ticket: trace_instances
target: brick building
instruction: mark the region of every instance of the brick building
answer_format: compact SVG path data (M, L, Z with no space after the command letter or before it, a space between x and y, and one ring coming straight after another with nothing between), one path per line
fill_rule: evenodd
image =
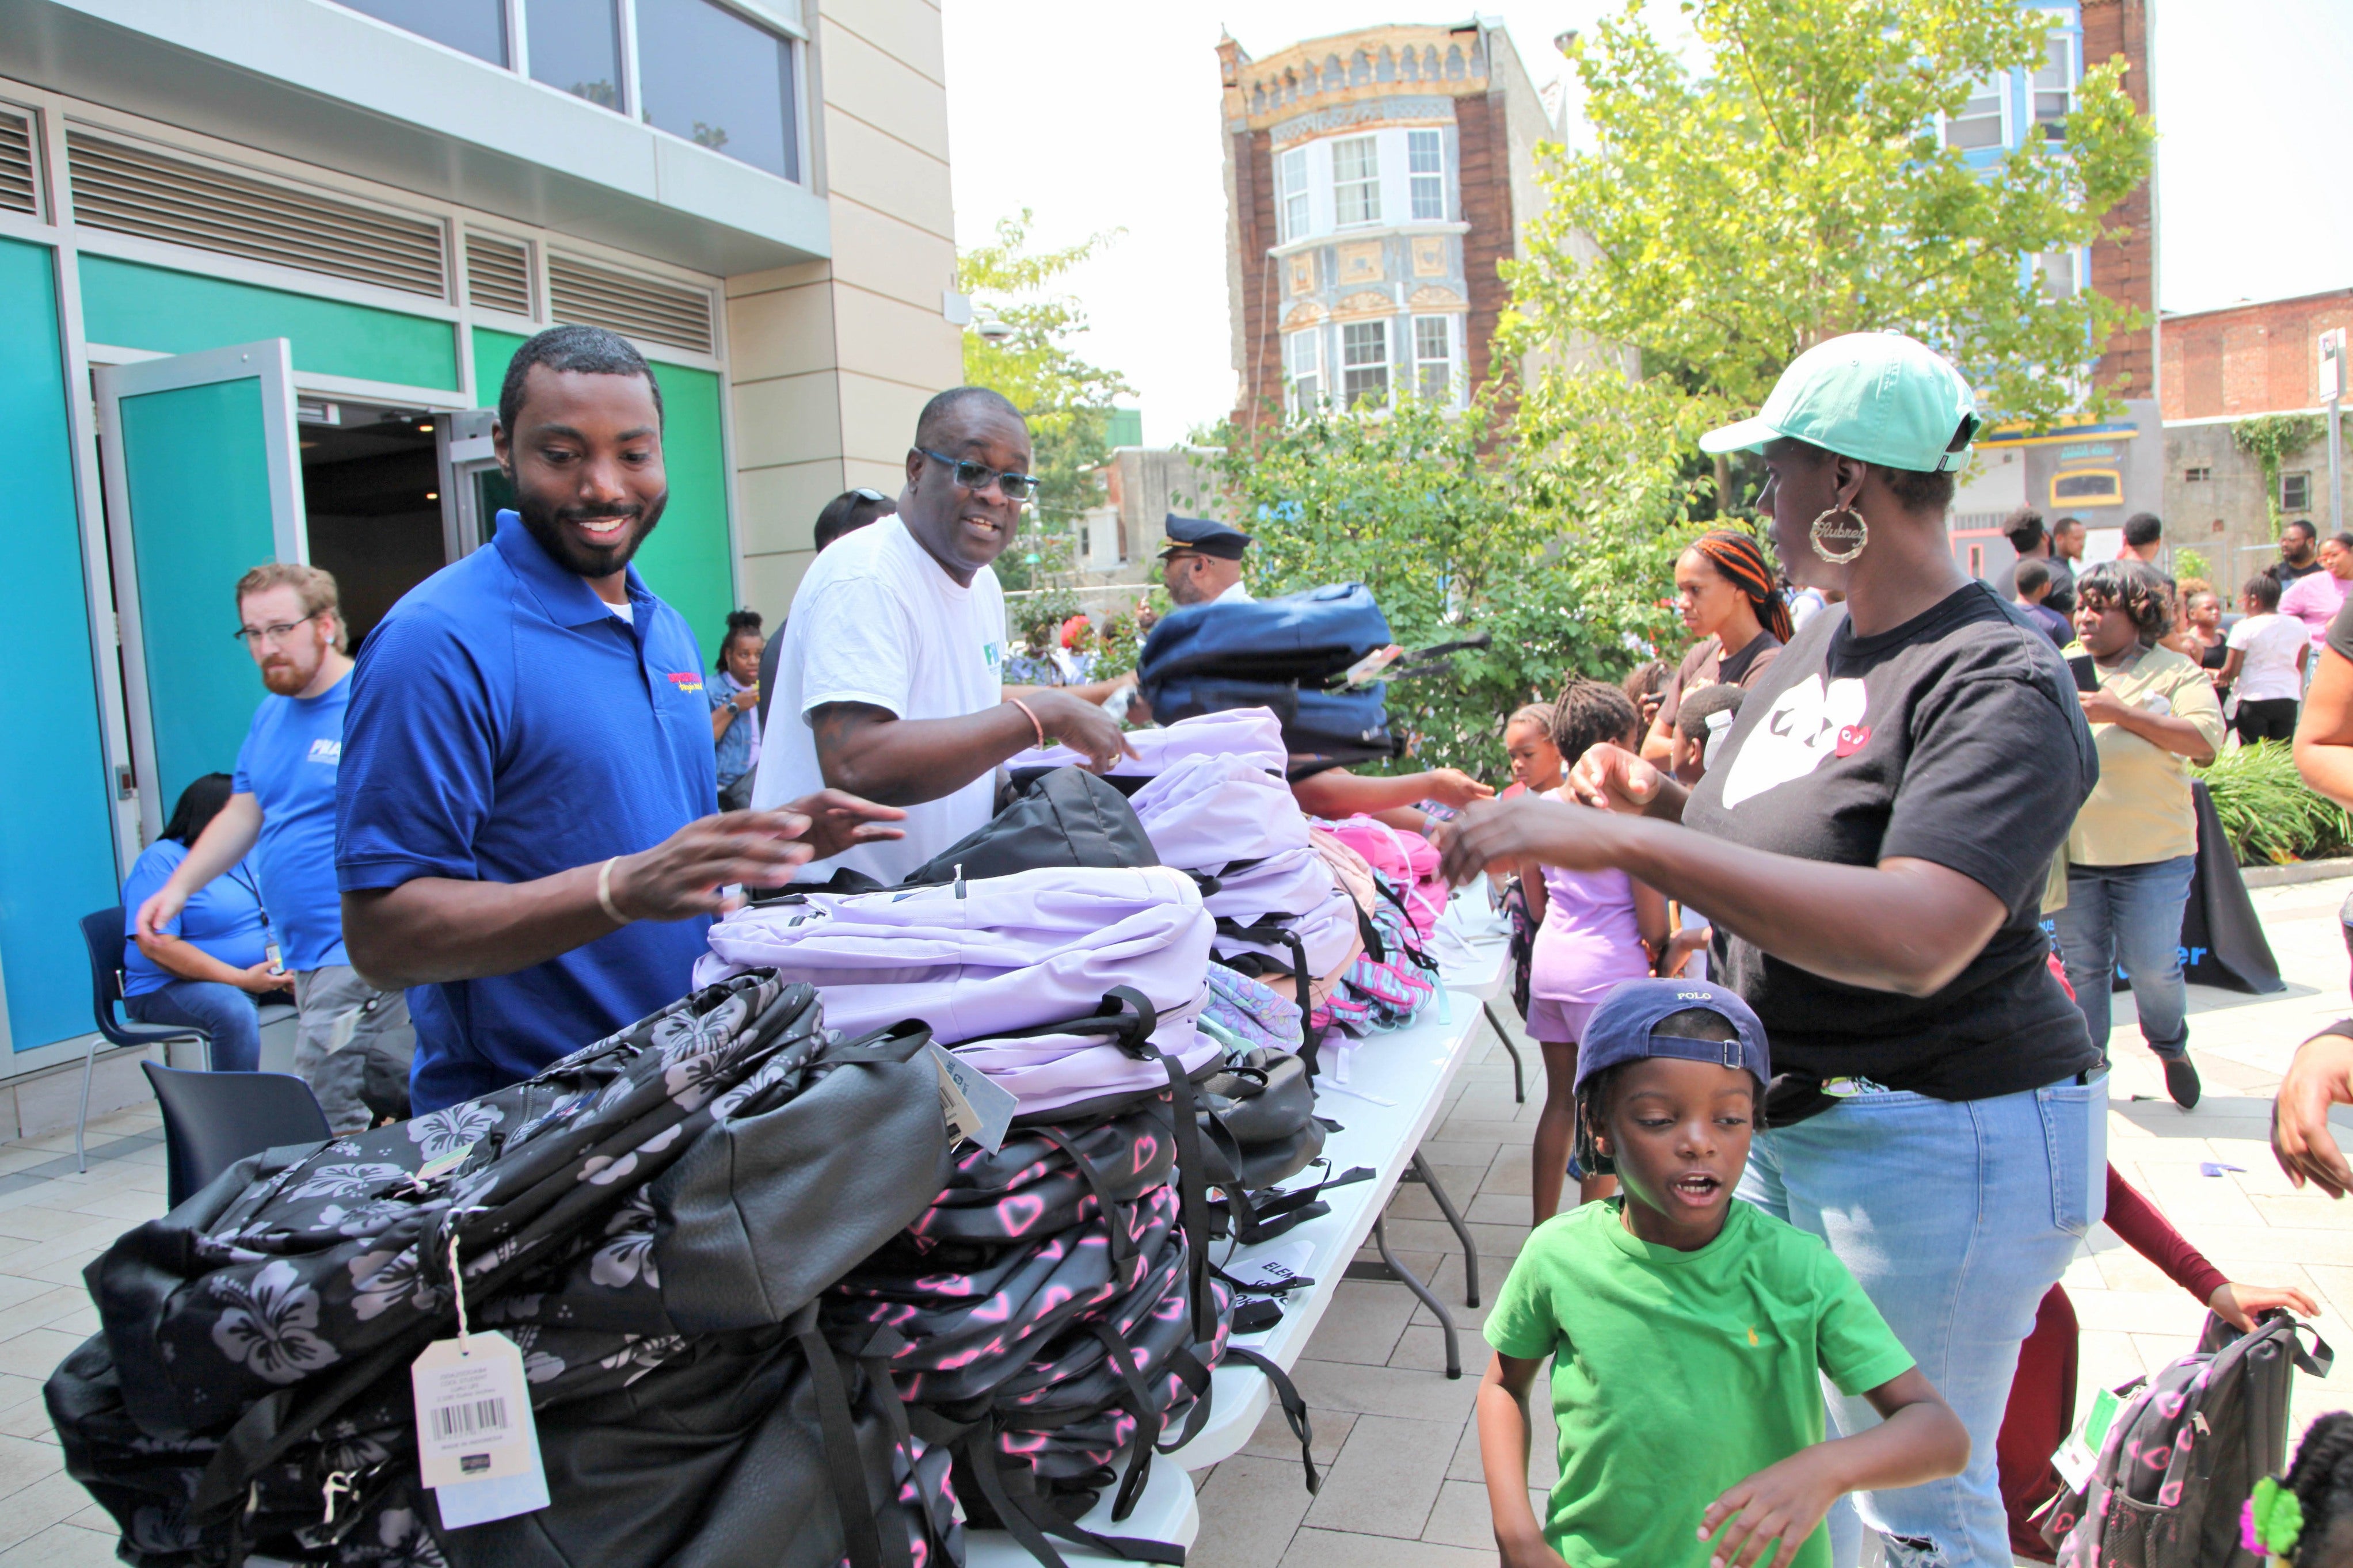
M2167 512L2183 521L2185 537L2213 542L2209 560L2235 581L2269 557L2278 521L2302 518L2325 532L2329 530L2328 468L2318 384L2318 338L2330 329L2353 332L2353 288L2323 293L2165 316L2162 325ZM2309 415L2316 438L2302 448L2284 452L2277 474L2267 479L2257 458L2239 447L2233 426L2249 416ZM2348 485L2343 516L2353 520L2353 485Z
M1476 20L1455 26L1383 26L1295 44L1261 61L1229 37L1219 43L1228 202L1228 268L1238 421L1263 420L1318 400L1391 402L1401 388L1458 406L1489 373L1490 342L1510 295L1497 263L1518 253L1520 223L1541 204L1533 162L1535 142L1561 133L1503 27Z

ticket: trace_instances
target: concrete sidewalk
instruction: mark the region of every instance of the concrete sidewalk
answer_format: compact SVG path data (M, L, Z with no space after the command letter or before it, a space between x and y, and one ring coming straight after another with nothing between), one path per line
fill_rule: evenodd
M1323 1492L1312 1500L1303 1489L1295 1443L1274 1415L1243 1452L1198 1477L1203 1531L1190 1560L1195 1568L1479 1568L1495 1562L1470 1411L1484 1347L1474 1336L1482 1313L1455 1308L1466 1335L1463 1380L1444 1379L1440 1330L1400 1284L1345 1282L1295 1373L1313 1409ZM2353 1206L2290 1190L2267 1149L2268 1100L2295 1044L2345 1013L2348 963L2336 913L2351 883L2337 880L2262 889L2253 895L2290 989L2271 998L2195 989L2192 1046L2207 1090L2197 1112L2177 1110L2134 1030L2129 998L2118 998L2110 1157L2220 1268L2239 1282L2301 1285L2324 1302L2321 1333L2353 1358ZM0 1145L0 1568L78 1568L115 1563L113 1523L63 1471L39 1387L58 1362L98 1325L79 1279L81 1268L130 1225L164 1212L164 1153L157 1115L144 1109L93 1121L89 1173L75 1173L70 1132ZM1527 1230L1528 1148L1537 1102L1514 1104L1509 1061L1491 1036L1424 1148L1480 1238L1485 1299L1491 1300ZM2065 1277L2083 1325L2082 1372L2085 1390L2163 1364L2189 1348L2204 1310L2102 1227ZM1452 1304L1462 1300L1461 1259L1427 1193L1408 1185L1388 1209L1391 1243ZM2325 1383L2298 1376L2292 1406L2297 1431L2323 1411L2353 1406L2353 1359ZM1541 1422L1534 1483L1553 1479L1549 1421ZM2245 1167L2215 1179L2199 1174L2201 1161ZM1532 1097L1541 1091L1537 1052L1525 1045ZM2353 1118L2339 1114L2340 1140L2353 1147Z

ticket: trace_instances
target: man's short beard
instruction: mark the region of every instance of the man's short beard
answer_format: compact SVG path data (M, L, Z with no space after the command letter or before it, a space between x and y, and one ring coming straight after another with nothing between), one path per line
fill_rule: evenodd
M666 504L666 495L643 508L638 525L627 532L619 543L599 549L584 549L565 533L559 523L568 517L575 520L614 514L587 512L578 508L547 508L527 493L517 492L516 508L527 529L546 552L568 571L586 578L601 578L624 570L658 522Z

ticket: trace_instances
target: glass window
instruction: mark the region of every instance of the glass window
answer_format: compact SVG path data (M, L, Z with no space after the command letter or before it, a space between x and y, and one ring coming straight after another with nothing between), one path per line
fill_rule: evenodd
M2064 141L2064 119L2071 107L2074 83L2073 39L2068 33L2054 28L2047 37L2045 63L2033 74L2031 86L2035 125L2041 135L2049 141Z
M1948 147L1966 150L2003 145L2002 86L1998 82L1978 82L1970 88L1970 96L1958 113L1947 119L1945 141Z
M1286 334L1284 341L1285 371L1290 383L1292 409L1294 414L1305 414L1313 411L1322 399L1321 333L1319 329Z
M621 110L618 28L615 0L529 0L525 12L526 54L533 78L611 110Z
M509 66L504 0L342 0L348 7L498 66Z
M1442 152L1442 133L1437 130L1409 130L1409 145L1412 217L1418 221L1443 221L1447 216Z
M2040 286L2045 294L2055 299L2072 298L2078 292L2077 254L2070 249L2042 254L2034 258L2034 265Z
M2301 512L2311 510L2312 493L2311 474L2307 471L2284 474L2281 479L2281 508L2284 511Z
M1417 394L1423 400L1434 403L1451 403L1453 386L1451 320L1443 316L1425 316L1413 319Z
M1278 162L1282 204L1281 238L1286 242L1308 234L1310 226L1308 183L1307 148L1300 147L1283 153Z
M704 0L636 0L636 16L642 119L660 129L789 180L800 179L792 42Z
M1388 322L1385 321L1346 323L1342 328L1343 364L1343 393L1345 403L1352 406L1365 397L1384 405L1388 401Z
M1380 222L1381 216L1377 142L1373 136L1360 136L1333 142L1334 180L1336 223L1342 226Z

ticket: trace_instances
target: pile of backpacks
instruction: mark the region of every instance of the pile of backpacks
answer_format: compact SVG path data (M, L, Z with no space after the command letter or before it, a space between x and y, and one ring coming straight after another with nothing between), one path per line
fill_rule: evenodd
M1139 651L1137 672L1141 694L1162 724L1237 710L1265 709L1278 721L1287 757L1325 765L1392 758L1402 750L1388 725L1385 698L1378 684L1345 685L1345 676L1368 656L1391 646L1390 626L1369 591L1361 584L1345 583L1271 599L1182 606L1159 618Z
M757 972L709 986L518 1086L401 1124L246 1159L167 1216L130 1230L87 1271L102 1330L66 1359L45 1390L69 1471L116 1518L126 1560L143 1564L238 1564L249 1556L332 1563L628 1564L742 1559L863 1568L961 1559L948 1453L911 1432L886 1369L901 1341L880 1328L845 1334L818 1310L821 1293L935 1202L950 1166L924 1030L903 1026L857 1037L828 1030L813 989ZM409 1364L461 1324L507 1335L522 1352L550 1505L459 1530L447 1521L469 1488L420 1485Z
M260 1558L352 1564L628 1564L760 1558L814 1568L924 1568L962 1562L964 1522L1006 1529L1051 1568L1058 1539L1137 1561L1182 1562L1176 1547L1083 1530L1077 1521L1108 1493L1114 1522L1136 1508L1155 1461L1200 1430L1221 1361L1265 1371L1316 1484L1304 1405L1277 1366L1230 1342L1279 1318L1279 1301L1237 1299L1211 1256L1219 1239L1257 1242L1324 1211L1319 1193L1370 1172L1329 1173L1313 1081L1318 1039L1406 1022L1427 998L1409 847L1366 840L1404 877L1303 818L1282 780L1283 723L1264 710L1215 713L1134 735L1133 771L1112 783L1069 766L1032 772L995 820L899 887L793 890L719 921L687 997L517 1086L406 1123L246 1159L164 1218L132 1229L88 1270L102 1330L65 1361L46 1389L69 1469L119 1521L126 1561L196 1568ZM501 1518L474 1481L423 1484L409 1368L430 1345L491 1332L518 1350L549 1501ZM955 1075L990 1085L997 1122L951 1149Z

